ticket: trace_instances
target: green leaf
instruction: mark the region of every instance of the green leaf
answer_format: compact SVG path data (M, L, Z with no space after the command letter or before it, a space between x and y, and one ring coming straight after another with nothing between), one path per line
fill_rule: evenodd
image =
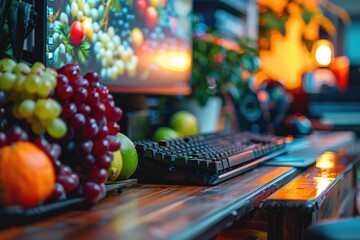
M314 41L313 41L306 39L303 37L302 40L306 47L309 52L311 52L313 45Z
M8 26L9 25L5 24L4 23L3 28L1 32L0 43L0 50L5 51L8 47L9 49L10 43L10 36Z
M1 0L0 7L0 32L2 32L3 27L6 20L10 11L10 7L12 2L12 0ZM3 46L2 44L1 46Z
M74 47L70 44L66 44L66 52L73 56L74 56Z
M11 6L8 18L9 27L12 49L14 58L18 61L20 61L22 54L23 50L23 46L26 35L29 30L29 25L32 8L32 5L25 2L19 2L17 1Z
M111 7L109 7L119 13L121 12L121 5L120 0L112 0L111 5Z
M286 34L285 23L287 22L289 15L288 13L284 12L282 16L277 16L273 11L269 10L268 11L262 14L261 15L261 19L262 17L264 21L267 28L274 29L278 30L282 35L285 35Z
M80 62L83 63L86 61L86 57L84 55L82 51L78 51L78 57Z
M79 51L79 57L80 55L79 59L81 63L83 63L87 61L90 54L90 51L91 45L87 39L86 36L80 46Z
M313 17L314 15L314 13L303 10L302 15L302 19L304 20L305 24L308 24Z

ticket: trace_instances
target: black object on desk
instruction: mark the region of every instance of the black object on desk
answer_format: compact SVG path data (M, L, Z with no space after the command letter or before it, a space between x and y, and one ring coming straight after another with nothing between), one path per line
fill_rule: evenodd
M141 181L145 182L190 184L201 185L214 185L229 179L253 168L259 164L275 156L282 154L286 152L286 147L285 139L271 135L264 135L246 132L237 132L223 131L176 139L157 142L138 142L136 146L139 157L139 165L136 177Z

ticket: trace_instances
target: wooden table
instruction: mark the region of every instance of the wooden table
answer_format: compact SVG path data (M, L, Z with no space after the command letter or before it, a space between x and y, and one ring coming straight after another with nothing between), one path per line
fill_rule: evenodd
M64 211L51 217L47 217L35 222L10 227L0 230L0 239L117 239L208 239L214 237L223 229L234 223L259 206L267 198L299 175L305 169L296 168L289 166L266 166L262 165L255 169L215 186L210 187L202 186L161 185L149 184L138 184L125 188L123 192L109 195L90 210L73 209ZM346 135L344 143L339 145L337 140L325 148L335 147L340 148L351 144L351 136ZM337 176L341 176L348 168L344 165L339 171ZM1 223L7 219L0 219ZM325 139L328 135L322 135Z
M214 187L196 186L162 185L139 184L125 188L123 192L106 197L93 208L89 210L73 210L26 225L8 228L0 232L0 239L188 239L213 237L216 233L254 208L263 200L293 178L296 173L296 169L291 167L283 167L263 166Z

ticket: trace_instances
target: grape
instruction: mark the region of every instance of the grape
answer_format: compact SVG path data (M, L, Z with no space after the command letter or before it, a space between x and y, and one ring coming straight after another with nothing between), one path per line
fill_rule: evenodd
M95 200L100 197L101 193L101 189L100 185L94 182L86 182L83 188L84 195L87 200Z
M108 136L109 132L108 126L105 124L100 125L99 123L99 129L98 133L96 137L100 139L106 138ZM111 151L115 151L117 150L113 150ZM118 149L120 146L117 148Z
M93 168L94 164L95 166L96 161L95 157L91 154L87 154L83 159L82 165L86 168L89 169Z
M120 108L116 107L114 107L114 109L113 107L111 111L110 109L108 116L107 116L111 121L116 122L120 120L122 116L122 110Z
M4 107L7 102L6 95L4 91L0 90L0 109Z
M77 129L78 129L84 126L86 121L86 119L84 115L80 113L76 113L72 119L72 123L71 123L72 128Z
M93 105L92 113L94 117L94 118L99 119L103 116L105 115L106 109L105 105L102 103L100 103L98 104L94 106Z
M109 143L109 150L111 151L115 151L119 149L121 145L119 138L116 136L108 135L106 138Z
M107 124L109 130L109 134L114 135L116 135L120 130L120 126L115 122L110 122L109 124L108 122L108 126Z
M81 104L79 105L78 106L78 113L81 113L86 116L89 116L91 112L91 107L85 104Z
M93 142L90 140L82 142L80 144L82 152L82 153L87 154L91 153L92 151L93 146Z
M48 141L44 138L39 138L35 140L34 143L37 147L44 151L48 156L50 156L51 146Z
M113 154L110 152L105 153L104 155L100 156L97 157L96 165L102 168L108 169L110 165L113 158Z
M12 72L16 74L21 74L19 73L26 74L30 73L31 69L28 65L22 62L19 63L14 67Z
M8 72L12 72L13 68L15 68L16 64L17 63L13 60L9 58L2 58L4 59L0 59L0 72L3 73Z
M50 92L53 90L54 86L53 87L51 81L43 80L42 80L40 84L40 85L37 90L37 94L41 97L44 98L48 96L49 96Z
M81 103L85 102L88 95L88 93L86 89L87 88L80 87L78 88L76 88L74 94L74 99L75 103Z
M16 80L16 75L14 73L6 72L0 75L0 89L3 90L8 90L12 88Z
M54 187L54 189L52 193L51 198L52 199L56 201L62 200L66 199L66 193L64 188L62 184L58 183L56 183Z
M57 118L53 120L51 125L46 129L49 135L53 137L54 138L61 138L65 136L67 132L67 127L65 123L62 119L58 118Z
M0 132L0 147L2 147L6 145L7 145L7 141L6 134L4 132Z
M76 17L78 13L79 7L78 9L78 4L76 2L72 2L71 5L71 15L74 17Z
M44 126L39 122L41 121L36 121L32 123L31 126L32 131L36 134L40 134L45 133L46 129L45 126Z
M109 149L109 141L106 139L99 139L101 140L96 140L92 149L92 154L93 152L94 156L99 157L103 156Z
M83 127L82 131L82 135L84 139L91 139L95 137L99 130L98 125L95 123L91 123L87 122Z
M57 81L57 87L62 87L69 84L69 80L68 79L65 75L61 74L59 74L56 79Z
M72 174L68 175L60 175L57 180L57 182L61 184L64 188L65 192L68 193L75 189L77 187L79 183L79 179L77 175L75 174Z
M99 93L98 93L95 91L91 91L88 96L88 100L91 106L93 107L97 105L99 103L100 97Z
M62 111L61 116L65 118L70 118L74 116L77 111L77 108L75 104L70 102L66 103L62 106Z
M41 84L41 79L38 75L32 74L30 74L25 78L24 83L25 90L30 93L36 93Z
M37 73L37 69L45 70L45 67L43 63L39 62L36 62L32 65L31 70L35 70L35 68Z
M92 179L90 180L94 182L100 184L106 182L108 176L107 174L107 170L102 168L100 168L100 169L95 167L89 172L88 177L88 179Z
M47 100L49 107L49 111L47 117L48 118L57 118L60 114L62 110L62 108L60 104L56 101L50 98L48 99Z
M77 77L80 71L80 67L77 64L73 63L70 63L66 64L59 69L58 68L58 73L66 75L69 81L69 82L73 82Z
M54 143L54 144L51 145L51 149L49 154L51 159L54 161L60 157L61 153L61 148L59 144Z
M48 114L51 110L51 106L50 102L46 99L41 99L36 102L34 111L35 115L39 118L43 118L44 119L48 118Z
M20 141L26 141L28 140L28 136L19 126L15 126L13 127L12 127L7 131L6 136L8 144L11 144Z
M78 77L78 79L77 77L73 83L73 86L76 87L84 87L86 89L89 85L89 81L86 79L82 77Z
M28 99L21 102L18 107L18 112L20 116L24 118L28 118L32 116L34 112L35 106L35 102L33 100L29 99Z
M100 81L99 80L99 74L95 72L89 72L85 74L84 77L86 79L91 83L96 82Z
M56 89L56 92L60 99L58 100L65 100L69 98L73 95L73 89L70 85L66 85Z

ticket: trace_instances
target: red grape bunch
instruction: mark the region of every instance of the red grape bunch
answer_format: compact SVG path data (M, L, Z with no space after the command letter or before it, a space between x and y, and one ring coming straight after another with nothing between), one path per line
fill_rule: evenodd
M99 75L94 72L87 73L83 76L79 76L80 68L77 64L69 63L58 69L57 84L55 90L54 98L62 104L62 112L60 117L68 124L68 135L61 141L59 141L63 151L60 157L62 163L67 164L79 175L83 193L86 199L90 201L95 201L106 194L105 185L107 179L107 171L113 159L113 152L120 148L120 142L116 135L119 131L119 126L117 123L120 119L122 115L122 110L115 106L112 95L110 95L107 87L99 83Z

